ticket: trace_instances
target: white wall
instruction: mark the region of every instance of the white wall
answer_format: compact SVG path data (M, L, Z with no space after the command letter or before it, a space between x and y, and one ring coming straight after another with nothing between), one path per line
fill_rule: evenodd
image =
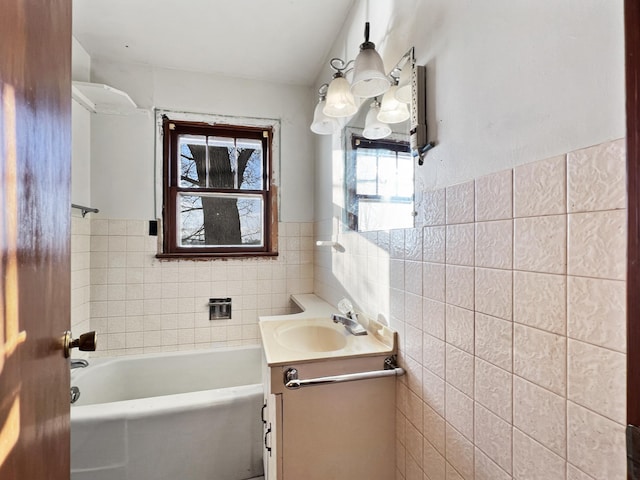
M83 205L90 205L91 200L90 193L90 142L91 114L77 102L73 99L72 104L72 171L71 194L72 203ZM75 38L73 38L72 49L72 80L85 82L89 80L90 74L91 60L89 55Z
M92 82L105 83L128 93L140 108L150 110L154 107L187 112L275 119L281 120L280 159L273 159L280 162L280 220L287 222L307 222L313 220L313 194L314 188L313 165L313 140L307 128L312 116L308 105L313 96L311 88L222 76L116 63L93 58L92 67ZM130 219L151 219L158 215L154 207L154 142L155 138L153 114L123 116L94 115L92 129L92 204L100 209L105 218Z
M532 1L488 0L480 2L465 0L393 0L377 2L359 0L354 7L326 61L335 56L350 59L356 56L366 20L371 21L371 35L389 70L405 51L414 45L418 64L427 64L429 138L439 144L428 155L423 167L417 168L417 186L428 190L458 183L489 173L624 136L624 57L622 0L552 0ZM327 164L329 139L317 136L318 147L316 219L327 220L332 214L333 193ZM327 63L317 79L317 85L330 80L330 70Z
M79 210L72 208L71 249L71 326L75 337L89 329L90 297L90 260L89 255L90 235L90 217L82 218ZM90 206L91 202L90 185L90 157L91 113L74 100L72 100L72 161L71 202L76 204ZM89 55L74 37L72 47L72 80L77 81L89 81L90 71L91 60Z
M91 62L90 56L74 36L72 38L72 79L75 81L81 81L85 82L89 81L90 76Z

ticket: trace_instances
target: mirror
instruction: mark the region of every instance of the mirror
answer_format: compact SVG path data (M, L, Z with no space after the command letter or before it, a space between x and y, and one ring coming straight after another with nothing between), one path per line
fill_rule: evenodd
M345 155L344 164L344 183L345 205L343 221L345 228L359 232L413 227L415 218L414 207L414 161L410 146L410 128L411 120L405 115L397 118L385 117L396 123L375 122L380 107L384 108L386 104L383 98L364 98L358 111L348 122L342 131L342 138ZM400 79L400 88L402 88L406 73L412 69L406 67L413 64L413 48L398 61L389 75ZM400 122L396 121L402 117L406 118ZM395 92L388 92L393 96Z

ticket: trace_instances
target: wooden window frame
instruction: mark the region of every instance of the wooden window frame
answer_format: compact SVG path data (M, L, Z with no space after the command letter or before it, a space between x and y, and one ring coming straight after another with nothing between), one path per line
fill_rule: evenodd
M164 115L162 119L163 197L162 215L163 221L163 251L156 256L160 258L196 258L277 256L277 188L273 181L272 164L273 129L271 127L221 124L176 120ZM179 245L178 236L178 219L177 196L181 193L210 193L235 195L244 194L261 195L263 200L263 231L264 245L257 247L243 245L237 246L220 246L187 247ZM196 188L180 187L179 182L179 170L176 157L179 148L178 140L181 135L194 135L252 139L261 141L265 158L263 164L263 190L224 189L200 187Z

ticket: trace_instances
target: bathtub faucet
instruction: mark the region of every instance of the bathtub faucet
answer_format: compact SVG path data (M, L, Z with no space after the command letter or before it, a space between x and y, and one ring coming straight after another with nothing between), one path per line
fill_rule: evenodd
M345 327L351 334L356 335L367 335L367 330L358 323L356 313L349 312L345 315L339 314L332 314L331 317L334 323L339 323L345 326Z
M71 359L70 362L70 367L71 369L88 367L89 364L87 360L81 359Z

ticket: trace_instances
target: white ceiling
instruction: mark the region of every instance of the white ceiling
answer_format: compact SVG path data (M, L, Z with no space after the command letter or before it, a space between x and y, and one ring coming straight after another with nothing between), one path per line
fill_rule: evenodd
M322 64L354 1L349 0L73 0L73 31L76 38L93 58L102 58L193 71L224 74L232 76L261 79L294 84L311 85L321 68Z

